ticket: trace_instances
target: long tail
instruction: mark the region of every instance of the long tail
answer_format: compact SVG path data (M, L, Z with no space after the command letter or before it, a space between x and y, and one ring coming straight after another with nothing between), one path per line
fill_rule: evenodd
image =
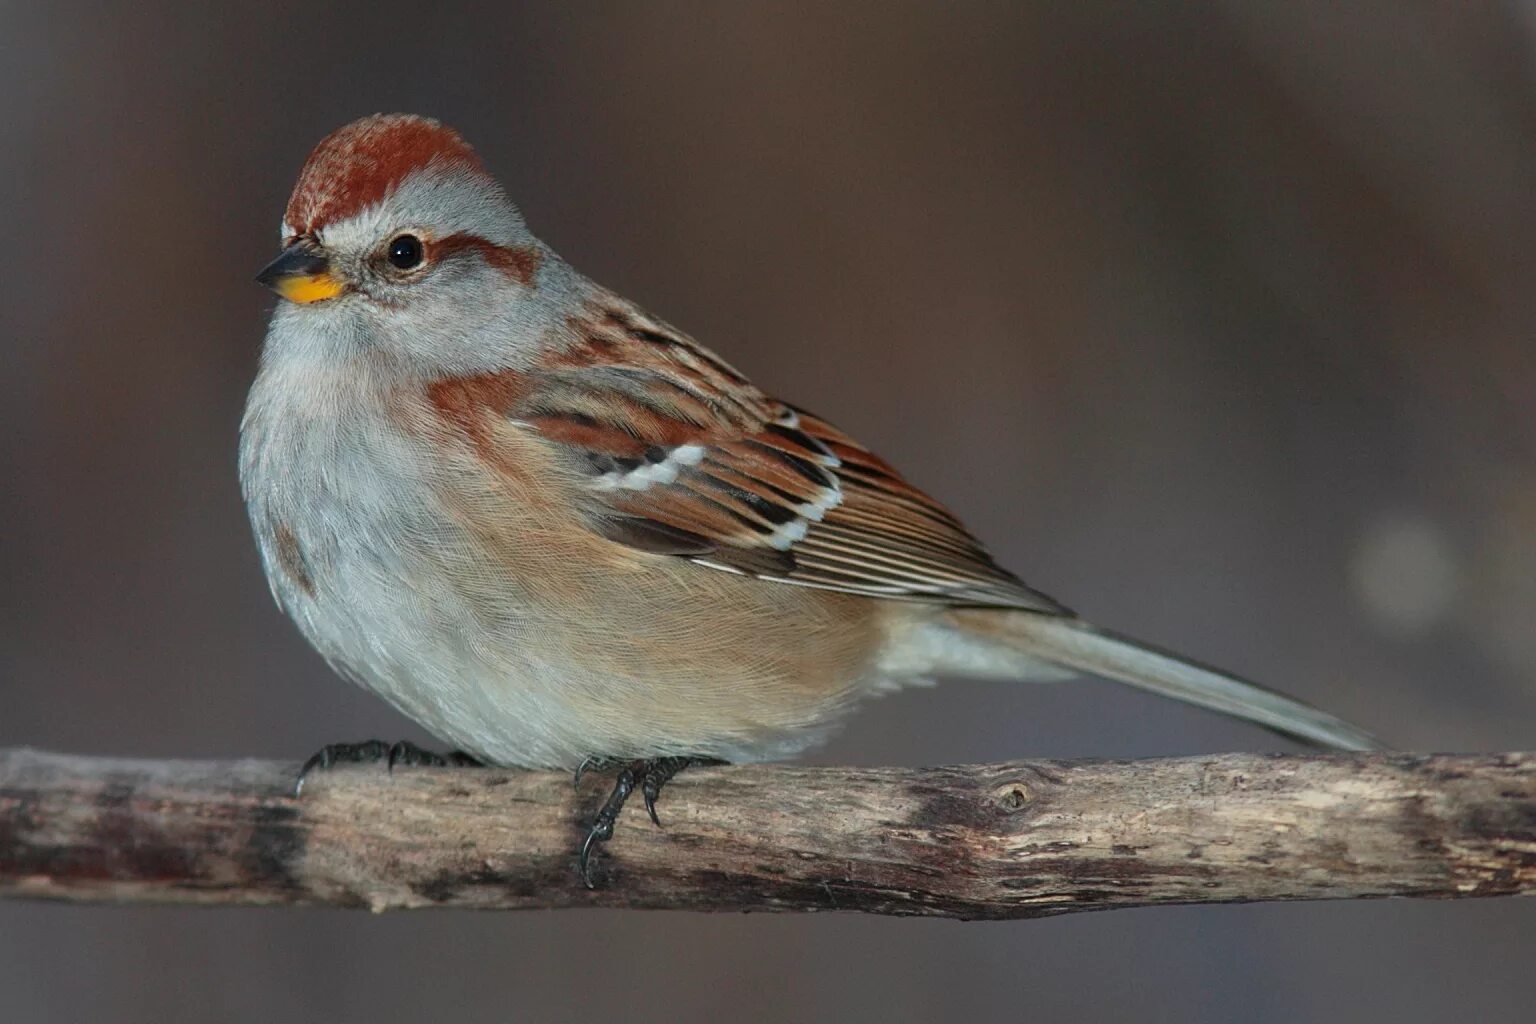
M1082 672L1109 678L1155 693L1245 719L1279 733L1309 743L1341 750L1384 750L1383 744L1365 731L1333 715L1258 684L1130 638L1112 633L1075 618L1027 612L993 613L980 619L958 611L955 615L967 631L1005 644L1014 652Z

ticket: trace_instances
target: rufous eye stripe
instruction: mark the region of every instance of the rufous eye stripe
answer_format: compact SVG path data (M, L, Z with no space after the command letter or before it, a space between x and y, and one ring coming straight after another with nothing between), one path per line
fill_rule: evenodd
M429 245L430 257L437 261L464 252L474 252L487 263L518 284L526 286L531 284L544 258L536 248L520 246L499 246L476 234L464 232L452 234L435 240Z

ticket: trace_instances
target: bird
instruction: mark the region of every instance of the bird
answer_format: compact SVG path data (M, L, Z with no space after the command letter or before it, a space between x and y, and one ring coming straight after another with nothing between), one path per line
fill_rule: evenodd
M786 760L824 739L865 699L942 676L1048 682L1092 674L1237 717L1313 745L1349 751L1379 748L1371 734L1331 714L1237 676L1093 625L1001 566L954 514L829 420L768 394L703 344L584 276L537 238L473 148L455 130L422 115L378 114L349 123L322 139L304 162L282 220L280 254L256 278L278 295L240 427L239 474L265 574L278 605L337 672L381 697L456 751L449 759L409 744L329 744L299 774L343 760L480 764L521 768L617 771L613 791L594 816L578 859L584 880L631 792L640 790L651 818L663 783L689 765Z

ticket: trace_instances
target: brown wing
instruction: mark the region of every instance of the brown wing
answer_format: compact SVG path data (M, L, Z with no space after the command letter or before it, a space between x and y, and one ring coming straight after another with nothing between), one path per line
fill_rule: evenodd
M584 477L585 512L594 528L615 542L769 580L880 597L970 605L999 605L1063 614L1067 609L1031 589L998 565L948 510L903 480L889 465L825 421L765 396L730 366L683 336L617 303L578 328L578 343L543 360L511 415L563 450Z

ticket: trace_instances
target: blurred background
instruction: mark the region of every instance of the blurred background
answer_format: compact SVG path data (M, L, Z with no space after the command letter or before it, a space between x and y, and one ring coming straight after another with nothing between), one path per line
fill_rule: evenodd
M1536 9L1529 3L1226 3L504 4L454 14L425 3L205 5L0 4L0 209L10 237L0 307L0 745L153 757L303 757L329 740L424 737L382 703L334 677L269 600L234 476L237 425L272 299L250 279L277 250L279 217L298 166L321 135L358 115L399 108L438 116L465 131L544 237L581 269L714 346L768 389L833 418L947 501L1026 579L1098 621L1278 684L1415 750L1478 751L1536 746ZM0 902L0 995L7 1021L737 1020L1426 1021L1521 1018L1536 999L1536 902L1271 905L1147 910L1018 923L596 912L498 914L85 908ZM1050 687L962 684L876 702L813 759L826 763L941 763L1029 756L1144 756L1290 747L1258 730L1097 682Z

